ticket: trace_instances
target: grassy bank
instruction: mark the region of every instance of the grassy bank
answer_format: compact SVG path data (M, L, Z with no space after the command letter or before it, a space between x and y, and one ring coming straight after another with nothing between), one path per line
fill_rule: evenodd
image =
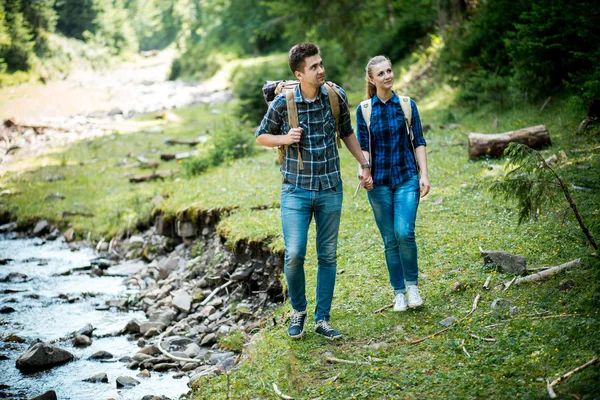
M503 111L484 109L468 113L451 106L453 91L442 86L417 100L423 121L434 127L426 133L432 192L420 205L417 228L422 291L426 300L424 308L403 313L373 312L390 303L393 294L388 282L381 241L363 190L353 199L355 165L345 148L342 157L345 196L340 234L337 283L331 320L346 336L334 344L309 333L302 341L290 341L284 331L291 307L284 303L274 314L269 325L251 339L244 362L228 376L222 375L202 381L193 395L197 398L276 398L271 384L276 383L283 392L298 398L344 399L349 398L544 398L545 383L598 355L600 348L598 309L600 305L599 265L565 202L540 212L538 219L518 226L516 204L491 197L486 186L503 173L504 159L467 160L465 132L501 132L542 123L547 124L554 146L543 151L545 157L564 150L570 163L561 166L560 172L571 184L592 190L572 192L597 241L600 236L599 162L597 127L583 133L576 133L585 109L574 99L553 100L540 114L538 105L524 105ZM63 228L73 226L80 236L96 239L134 230L137 223L149 220L154 210L173 216L179 212L218 208L229 210L217 231L232 243L239 240L264 241L276 252L283 249L278 209L280 176L273 151L260 150L256 156L223 164L191 178L185 175L182 162L163 162L159 169L175 172L173 178L137 184L129 183L127 173L149 173L139 168L126 169L121 165L136 162L135 156L157 161L161 152L189 151L190 147L164 145L165 136L187 139L218 134L231 107L200 106L176 112L182 120L164 125L164 133L114 134L35 159L19 174L7 175L0 180L1 190L9 189L13 195L0 197L2 204L23 227L45 217ZM493 287L514 277L484 269L478 247L524 254L530 267L556 265L581 257L584 266L560 274L543 283L518 285L505 292L480 288L490 273ZM588 399L600 396L600 370L594 365L557 386L558 391ZM309 315L313 308L316 261L314 233L311 229L307 262ZM477 309L446 332L415 345L408 344L442 329L438 322L449 315L460 319L468 313L477 294L481 295ZM494 298L507 298L517 307L515 315L489 308ZM359 366L326 362L327 355L354 361L382 360ZM63 211L81 211L95 216L63 217ZM440 124L454 121L462 125L454 130L439 129ZM560 282L573 280L573 289L559 290ZM452 291L453 282L462 282L464 290ZM493 343L474 339L470 335L496 339ZM63 200L47 197L57 192L64 196ZM355 104L361 95L357 92L349 97ZM153 124L153 116L139 123Z

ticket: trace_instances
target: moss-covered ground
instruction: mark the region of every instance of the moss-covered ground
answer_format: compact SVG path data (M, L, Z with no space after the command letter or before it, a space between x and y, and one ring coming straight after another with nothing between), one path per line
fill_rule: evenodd
M547 125L554 144L542 152L545 157L563 150L569 159L557 171L573 185L590 189L572 191L583 217L596 239L600 240L600 181L599 132L597 126L580 133L576 130L586 111L576 99L555 99L540 113L540 104L526 104L503 111L488 109L467 112L452 105L453 91L443 86L416 98L423 122L433 126L426 134L432 192L420 204L416 230L424 307L401 313L375 311L392 302L393 292L388 282L381 240L363 190L354 198L356 166L348 152L343 150L344 203L338 251L338 275L331 322L345 334L343 340L331 343L313 334L310 322L304 340L290 341L284 331L291 307L284 303L269 316L267 326L247 339L244 361L232 373L205 379L195 389L193 398L222 399L276 398L273 382L286 394L298 398L346 399L351 398L545 398L547 379L551 380L600 354L600 264L564 201L540 211L538 217L519 226L516 203L492 197L487 188L491 181L504 173L504 158L468 160L466 132L502 132L542 123ZM158 161L160 153L191 150L188 146L166 146L164 137L184 139L217 134L231 106L201 106L175 111L182 121L165 125L163 134L140 133L114 134L58 151L33 161L19 173L0 178L0 189L13 193L0 197L0 204L24 227L43 217L64 228L74 226L79 236L96 240L135 230L136 225L158 211L168 215L217 208L226 209L217 231L231 243L241 240L266 242L274 252L283 250L278 206L280 176L273 151L260 149L254 157L226 163L193 177L186 176L179 161L163 162L158 169L176 172L173 177L139 184L129 183L126 173L148 173L140 169L125 169L119 164L136 162L135 156ZM561 264L580 257L584 266L560 273L544 282L511 286L508 291L482 289L482 284L491 273L493 287L514 277L485 269L478 248L524 254L530 268ZM560 397L600 398L600 370L597 365L581 371L556 387ZM310 234L306 267L310 316L314 305L316 259L313 228ZM509 299L516 307L515 314L490 310L495 298ZM435 337L440 320L453 315L461 322ZM371 364L328 363L326 356ZM470 310L477 294L481 295L477 308L468 318L461 320ZM63 211L79 211L95 215L63 217ZM441 123L456 122L461 126L451 130L439 129ZM570 290L559 290L559 284L569 279L574 283ZM457 280L465 287L456 293L451 287ZM360 98L359 92L349 95L354 107ZM57 192L64 196L63 200L47 197ZM418 344L409 343L425 336L430 338ZM471 337L494 338L492 343ZM239 125L251 135L252 129Z

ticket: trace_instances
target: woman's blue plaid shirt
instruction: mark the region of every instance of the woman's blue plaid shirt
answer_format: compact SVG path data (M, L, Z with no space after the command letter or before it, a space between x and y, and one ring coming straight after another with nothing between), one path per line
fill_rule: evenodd
M370 131L371 129L371 152L373 159L371 163L372 167L371 172L374 184L395 187L401 184L418 173L417 165L406 127L405 117L400 104L400 99L394 92L392 96L385 104L375 95L371 100L372 109ZM415 148L426 145L416 104L411 99L412 119L414 138L413 144ZM360 104L356 110L357 134L362 150L369 151L367 126L363 117Z

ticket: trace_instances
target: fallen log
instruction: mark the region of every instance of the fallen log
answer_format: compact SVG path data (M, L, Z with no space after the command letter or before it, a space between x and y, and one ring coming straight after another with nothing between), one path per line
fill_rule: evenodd
M525 282L530 282L543 280L565 269L579 266L582 264L580 259L575 259L575 260L556 266L547 269L524 277L519 278L513 283L518 284Z
M144 175L138 175L130 176L129 178L129 182L133 183L137 183L155 180L160 179L164 179L165 177L169 177L175 174L175 172L171 171L155 171L150 174Z
M189 140L182 140L170 138L164 139L164 143L168 145L186 145L193 146L204 143L208 140L206 136L201 136L197 138Z
M526 145L534 149L539 149L551 145L551 141L548 129L545 125L539 125L499 134L468 133L468 146L469 158L477 158L485 155L496 156L502 156L509 143L514 142Z

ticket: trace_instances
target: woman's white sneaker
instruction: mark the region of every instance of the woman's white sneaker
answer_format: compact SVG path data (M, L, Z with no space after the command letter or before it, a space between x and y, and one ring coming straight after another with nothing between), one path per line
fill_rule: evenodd
M418 287L415 285L409 285L411 286L407 286L408 300L408 307L413 308L421 306L423 303L423 301L419 293Z
M407 310L407 306L404 294L400 293L395 297L394 302L394 306L393 310L398 312Z

